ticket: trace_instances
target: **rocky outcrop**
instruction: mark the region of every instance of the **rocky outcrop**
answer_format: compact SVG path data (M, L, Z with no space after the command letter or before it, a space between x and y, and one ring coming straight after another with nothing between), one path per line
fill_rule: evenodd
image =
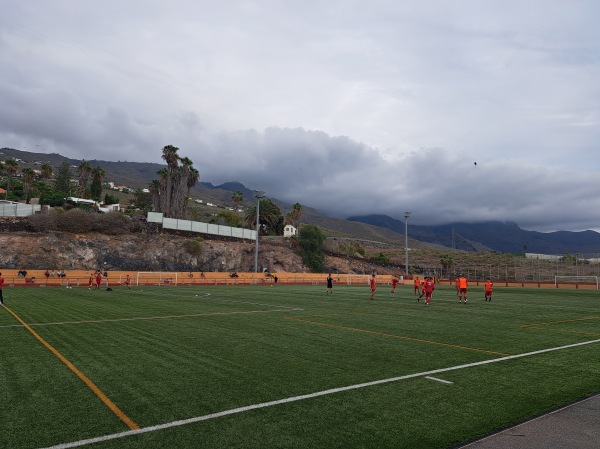
M76 234L55 231L43 233L6 230L0 233L0 269L41 269L70 270L77 269L92 270L99 269L141 271L218 271L222 272L239 271L254 271L255 253L255 241L202 240L199 255L192 254L186 249L190 237L161 233L142 233L119 235L107 235L98 233ZM259 244L259 270L265 268L272 272L308 272L300 256L292 250L284 238L266 238ZM325 266L326 272L367 273L372 269L371 265L341 257L327 256Z

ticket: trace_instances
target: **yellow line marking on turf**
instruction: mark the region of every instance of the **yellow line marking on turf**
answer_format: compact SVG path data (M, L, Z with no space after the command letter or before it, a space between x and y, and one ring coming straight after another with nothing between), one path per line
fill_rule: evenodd
M416 338L405 336L386 333L338 325L307 320L302 319L298 317L285 317L286 319L294 321L303 322L316 325L351 331L364 333L368 334L394 338L441 346L485 353L504 356L509 356L512 354L509 354L493 351L477 348L473 348L459 345L444 343Z
M62 362L78 377L84 382L105 405L122 421L132 430L141 428L131 419L115 404L111 400L86 376L57 350L32 329L30 326L8 307L4 306L9 313L18 321L41 343L57 357Z

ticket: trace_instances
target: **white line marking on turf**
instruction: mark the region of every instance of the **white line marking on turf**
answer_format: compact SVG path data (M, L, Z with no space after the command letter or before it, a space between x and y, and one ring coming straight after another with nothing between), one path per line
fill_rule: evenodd
M425 378L431 380L447 384L453 384L453 382L437 378L429 376L425 376Z
M503 357L450 367L385 379L325 390L313 393L267 402L237 408L201 416L171 422L139 429L121 432L73 442L60 444L43 449L68 449L127 437L186 425L226 416L283 404L295 402L347 391L421 377L425 377L436 374L494 363L577 347L596 343L600 343L599 339L562 346Z
M147 317L117 318L113 319L91 320L71 321L40 323L28 323L30 327L51 326L57 325L78 324L104 323L128 321L149 320L172 319L207 316L218 316L242 314L271 313L277 313L288 312L291 310L286 308L285 310L260 310L248 311L226 312L203 313L195 314L174 315ZM0 328L9 327L22 327L22 325L10 325L6 326L0 326ZM301 311L304 309L291 309L295 311Z

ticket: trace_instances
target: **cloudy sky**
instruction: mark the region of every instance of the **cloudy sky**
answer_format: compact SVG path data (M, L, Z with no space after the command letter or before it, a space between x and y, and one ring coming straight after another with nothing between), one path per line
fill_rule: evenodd
M334 216L381 213L401 220L404 210L411 210L414 225L496 220L517 222L522 228L542 231L600 229L600 3L596 0L206 0L0 0L0 146L86 159L161 162L161 148L170 143L195 162L203 180L217 184L234 180L290 203L298 202Z

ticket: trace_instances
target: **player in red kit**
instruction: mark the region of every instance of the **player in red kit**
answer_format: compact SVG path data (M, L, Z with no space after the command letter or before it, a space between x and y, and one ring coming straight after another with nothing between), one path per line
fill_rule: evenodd
M392 279L391 283L392 287L390 294L390 296L395 296L395 289L399 281L399 279L395 276L393 276Z
M3 305L3 296L2 292L4 281L4 277L3 279L2 274L0 271L0 305Z
M130 277L128 274L126 277L125 284L129 290L131 288L130 286L131 282Z
M428 306L430 302L432 294L435 288L435 284L432 278L430 277L425 277L425 279L423 285L423 291L419 297L419 298L425 295L425 305Z
M485 299L486 301L490 301L492 300L492 296L493 282L489 279L491 278L487 278L487 280L485 284Z
M372 276L370 280L370 284L371 292L370 300L373 300L376 290L376 281L375 274L372 274Z
M102 276L100 272L99 271L96 275L95 279L96 283L96 289L100 289L101 282L102 280Z

